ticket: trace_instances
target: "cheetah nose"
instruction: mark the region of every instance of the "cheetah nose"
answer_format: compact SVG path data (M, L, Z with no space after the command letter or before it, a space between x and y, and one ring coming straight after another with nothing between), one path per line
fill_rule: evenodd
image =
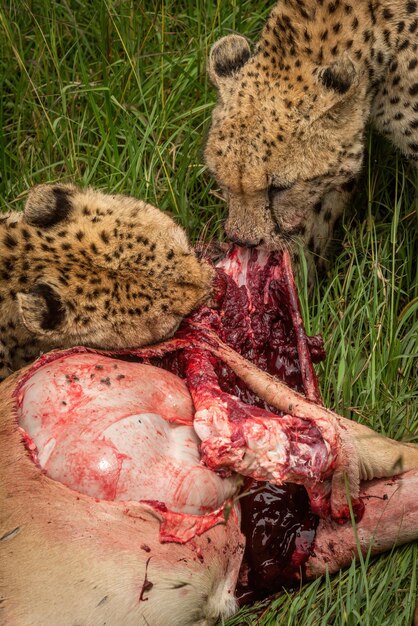
M262 243L263 241L262 239L254 240L242 239L237 236L234 234L228 234L228 239L233 243L243 247L251 248L256 247Z

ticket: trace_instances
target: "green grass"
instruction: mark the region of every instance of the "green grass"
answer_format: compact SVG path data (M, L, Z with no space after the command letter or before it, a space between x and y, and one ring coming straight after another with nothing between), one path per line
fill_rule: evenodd
M202 149L215 94L206 79L205 62L210 45L221 35L236 30L256 40L270 3L229 0L114 0L104 1L60 0L6 0L0 7L1 121L0 149L1 201L3 210L21 208L29 186L46 181L72 181L141 197L172 213L195 239L221 236L225 208L203 166ZM341 244L327 276L320 279L312 294L308 294L305 276L301 275L301 298L309 332L324 334L328 359L318 370L326 404L393 437L415 440L418 426L417 367L418 343L417 172L387 144L371 136L364 172L354 203L341 232ZM390 554L356 565L334 577L309 584L294 592L283 591L269 604L246 608L227 624L387 626L410 624L416 593L418 547L413 545L396 549Z

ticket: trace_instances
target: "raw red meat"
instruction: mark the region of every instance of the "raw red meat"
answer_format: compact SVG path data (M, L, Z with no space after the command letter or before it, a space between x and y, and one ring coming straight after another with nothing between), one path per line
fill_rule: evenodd
M318 386L312 363L324 357L321 337L308 338L305 333L288 256L234 248L218 266L218 280L214 307L202 309L188 318L176 340L160 347L160 351L177 349L183 340L184 351L173 359L165 358L164 365L185 376L195 404L195 429L202 441L201 450L205 463L223 475L233 470L261 480L267 479L277 484L249 482L243 488L251 494L241 498L242 524L247 540L241 592L245 593L244 587L263 591L274 590L280 583L299 579L311 554L318 520L314 512L326 519L330 512L338 523L344 523L351 516L346 497L346 478L351 491L353 511L359 523L363 514L365 500L359 491L360 479L371 479L418 467L418 449L380 437L372 431L322 408ZM275 376L275 381L263 380L260 372L251 368L250 363ZM305 396L295 394L276 380L283 380ZM347 553L353 554L355 543L347 543ZM337 537L335 522L329 522ZM283 481L303 484L283 485ZM371 516L364 521L366 531ZM388 532L393 538L393 523ZM243 358L230 351L235 349Z
M53 476L79 490L94 489L88 493L97 497L145 500L162 514L162 540L185 541L222 521L223 508L239 486L237 472L253 479L242 488L250 493L242 497L242 526L248 539L241 579L242 592L256 588L265 592L274 590L279 582L295 580L311 564L318 517L328 518L330 511L339 522L348 519L344 472L347 471L355 511L361 519L362 503L359 492L360 478L389 475L376 470L377 461L365 454L371 431L342 418L321 406L320 395L312 363L324 357L321 337L308 338L304 331L288 257L284 254L269 255L257 250L248 251L234 248L218 268L212 307L205 306L187 318L173 340L146 349L126 351L118 357L140 360L144 365L122 363L140 383L169 379L168 370L185 380L194 402L194 429L201 440L200 453L206 468L199 464L197 442L190 427L191 415L185 385L177 377L175 385L185 406L173 416L161 400L138 407L138 395L122 429L132 439L128 451L115 448L115 444L126 446L119 427L113 427L115 414L105 419L103 399L114 394L118 406L122 384L115 383L109 374L100 379L100 421L104 420L99 434L100 442L106 441L106 450L97 458L97 431L89 444L95 468L112 454L111 473L103 475L103 484L97 485L97 471L79 471L84 462L83 455L71 477L66 466ZM193 449L191 463L182 474L182 457L167 470L161 470L153 491L152 477L165 457L170 460L174 447L167 444L160 453L155 439L151 446L154 452L138 464L131 444L136 440L139 448L145 442L132 427L139 412L157 413L159 417L151 420L163 441L181 424L188 428L182 451ZM80 371L73 375L68 358L80 352L89 352L76 349L63 354L63 368L61 372L53 354L45 357L42 366L47 378L58 374L58 389L66 384L80 386ZM179 491L164 484L168 476L174 475L181 485L192 470L199 489ZM103 362L96 356L91 361L82 381L82 397L86 392L95 363L110 370L123 366ZM373 434L377 438L376 451L391 451L385 464L390 467L400 448ZM404 447L404 469L417 466L416 449ZM39 460L50 461L51 447L49 438L43 451L37 451ZM135 481L135 471L149 476L139 492ZM73 454L73 439L69 451L70 461L81 453ZM128 455L130 467L122 468ZM97 397L97 379L92 388ZM29 387L20 387L24 397ZM35 438L26 423L21 424ZM152 427L147 433L149 446ZM91 418L84 408L83 417ZM50 398L43 399L48 408ZM279 381L285 381L295 392ZM49 420L49 408L44 419Z

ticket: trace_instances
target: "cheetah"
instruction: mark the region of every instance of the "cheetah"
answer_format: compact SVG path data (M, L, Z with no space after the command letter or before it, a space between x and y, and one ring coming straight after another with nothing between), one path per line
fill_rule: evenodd
M221 38L211 49L208 64L209 75L218 91L218 102L214 109L205 151L205 163L222 190L229 207L225 230L230 239L248 246L261 245L272 250L286 247L296 256L300 244L306 250L310 266L325 259L335 224L346 206L362 166L366 126L369 121L413 162L418 163L418 3L414 0L280 0L272 10L253 53L246 39L238 34Z
M136 347L156 342L174 333L182 319L210 295L213 271L207 262L197 258L182 228L167 215L145 202L123 195L109 195L90 188L82 189L72 185L38 185L30 191L23 212L12 212L0 218L0 379L33 360L43 351L79 345L105 349Z

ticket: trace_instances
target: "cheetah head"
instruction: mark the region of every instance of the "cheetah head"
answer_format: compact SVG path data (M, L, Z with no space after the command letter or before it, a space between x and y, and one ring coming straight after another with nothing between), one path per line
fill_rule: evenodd
M174 333L182 318L207 299L211 292L212 270L206 262L198 260L183 230L166 214L146 203L125 195L109 195L88 188L83 189L70 185L39 185L30 192L19 228L22 232L27 257L31 262L29 287L17 294L19 314L23 323L31 333L54 346L66 347L79 344L108 349L142 346L156 342Z
M225 228L229 237L246 245L262 245L271 249L296 246L297 242L307 244L317 230L325 240L327 236L320 224L321 200L329 191L350 186L361 167L365 121L365 92L358 71L348 56L343 56L326 65L318 65L295 56L280 62L262 40L253 56L246 38L232 34L215 43L209 56L209 74L218 91L218 101L212 116L212 122L205 151L206 164L222 189L228 204L228 217ZM326 241L318 243L320 249L326 247Z

